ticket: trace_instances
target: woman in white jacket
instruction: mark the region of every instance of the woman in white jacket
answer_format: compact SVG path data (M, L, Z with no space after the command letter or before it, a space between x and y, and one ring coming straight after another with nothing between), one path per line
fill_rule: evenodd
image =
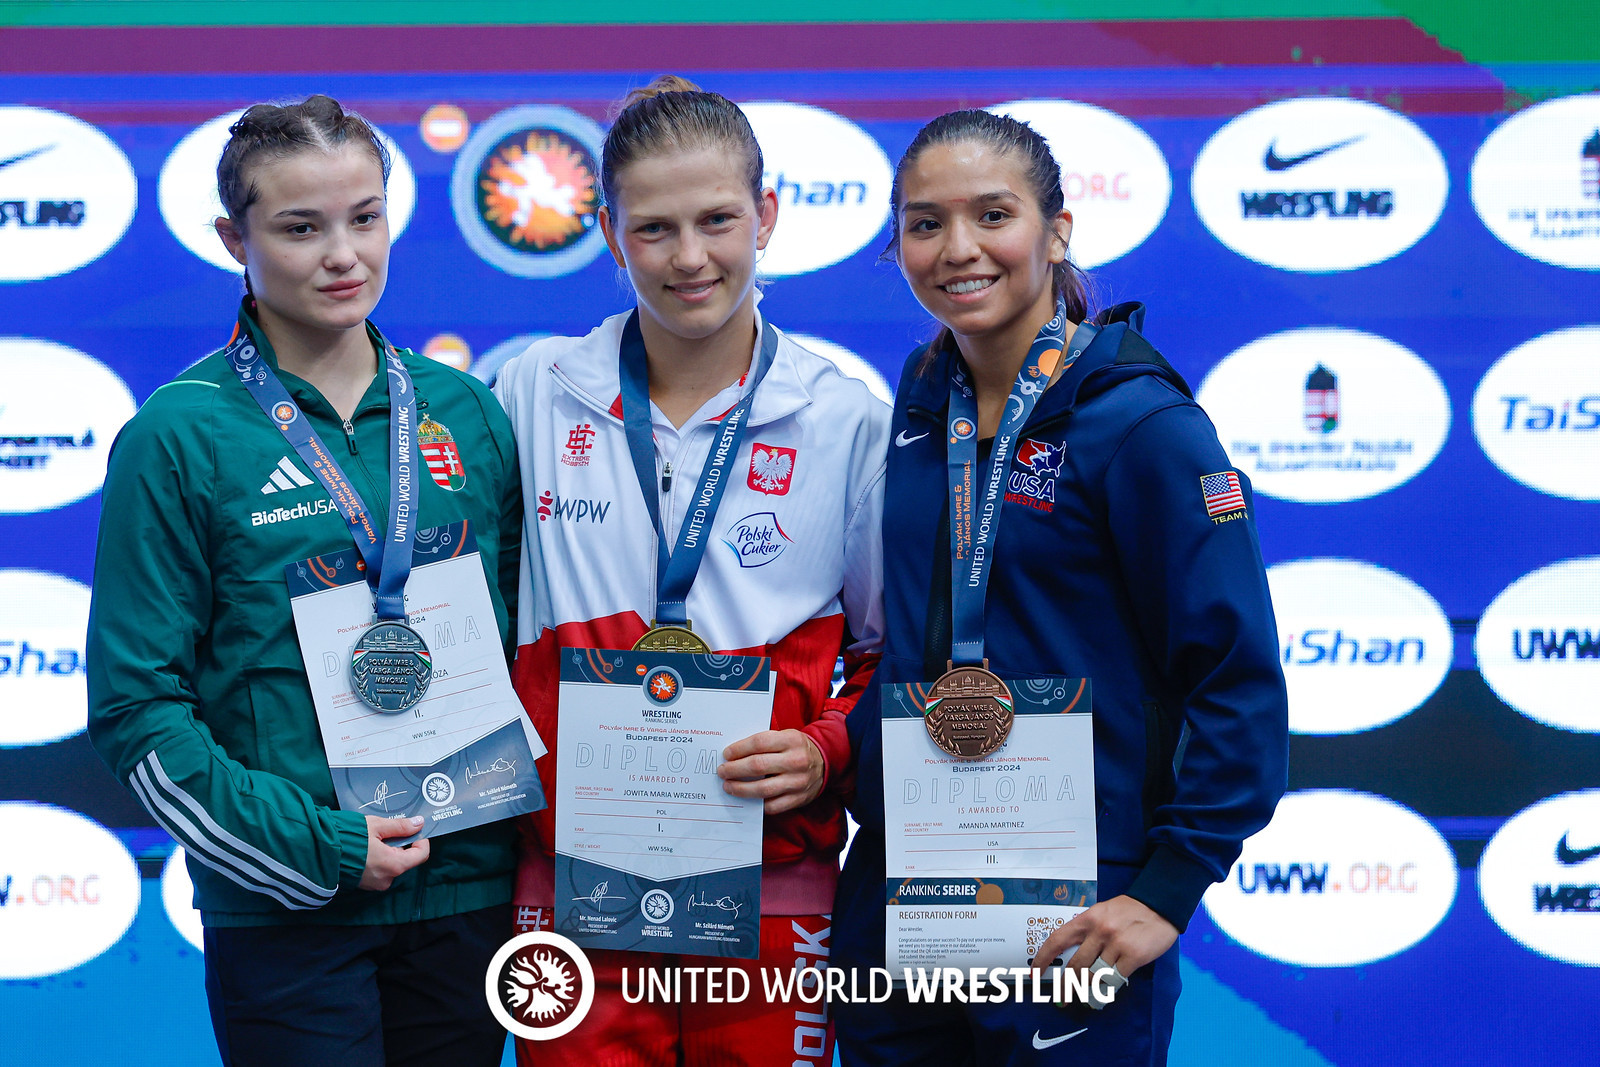
M844 831L840 794L850 762L843 717L870 678L882 643L880 504L890 411L865 388L766 324L756 309L755 266L778 220L776 193L762 186L761 150L741 110L679 78L663 78L628 97L604 143L600 218L609 248L637 292L637 310L608 319L585 337L542 340L502 370L496 389L516 427L527 510L515 682L533 720L553 751L558 746L557 655L560 647L630 648L657 620L657 543L676 545L723 416L748 401L745 430L710 518L699 505L687 522L705 524L705 551L680 610L711 651L770 656L775 680L771 728L728 746L719 772L729 793L765 802L759 958L738 965L782 969L826 964L828 920ZM670 1064L832 1062L832 1029L817 1005L765 1001L758 976L743 1004L624 1004L618 986L620 967L673 965L679 958L654 953L591 951L599 989L591 1014L573 1033L538 1046L538 1063ZM554 807L524 820L517 897L520 930L551 926L553 906L574 895L553 886ZM634 403L635 447L643 449L641 408L647 406L655 470L630 454L623 396L642 397L647 378L648 404ZM553 755L539 762L547 796L557 797ZM846 686L832 694L833 667L845 655Z

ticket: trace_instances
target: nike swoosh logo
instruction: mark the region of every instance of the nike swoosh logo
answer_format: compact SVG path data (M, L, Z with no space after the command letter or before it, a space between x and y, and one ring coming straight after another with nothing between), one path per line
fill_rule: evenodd
M1574 850L1568 846L1568 834L1564 833L1558 844L1556 851L1556 858L1559 863L1565 866L1573 866L1587 861L1600 855L1600 844L1590 848Z
M1276 152L1276 140L1269 147L1264 159L1265 168L1274 172L1284 171L1362 140L1364 135L1358 136L1302 154L1288 157L1280 157Z
M7 167L34 157L50 150L56 146L52 145L46 145L23 153L8 159L0 160L0 169Z
M1087 1032L1087 1028L1071 1033L1049 1039L1042 1039L1039 1031L1036 1030L1032 1038L1033 1049L1044 1050Z
M929 436L928 432L912 437L908 437L906 431L901 431L896 437L895 442L897 446L902 447Z

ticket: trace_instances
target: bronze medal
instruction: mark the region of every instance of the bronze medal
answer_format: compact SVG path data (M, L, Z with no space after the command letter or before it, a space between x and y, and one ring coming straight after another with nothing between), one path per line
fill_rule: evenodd
M954 757L965 760L977 760L989 756L1002 746L1010 733L1014 718L1011 694L1004 681L984 667L973 666L952 667L932 686L925 712L925 726L930 738L941 750Z
M704 640L694 633L686 619L685 625L653 625L633 646L633 651L709 654L711 650Z

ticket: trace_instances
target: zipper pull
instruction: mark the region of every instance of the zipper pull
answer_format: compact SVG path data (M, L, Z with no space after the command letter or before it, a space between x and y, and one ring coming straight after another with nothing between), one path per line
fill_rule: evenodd
M672 474L672 469L670 461L665 461L663 467L661 481L661 490L663 494L670 493Z
M358 454L354 429L349 419L343 419L343 427L347 440L349 450L352 455Z

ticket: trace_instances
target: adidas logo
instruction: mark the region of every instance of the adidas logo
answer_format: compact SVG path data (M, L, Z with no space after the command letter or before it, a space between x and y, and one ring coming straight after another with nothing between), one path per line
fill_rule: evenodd
M284 456L273 470L269 480L262 487L260 492L265 495L309 486L313 483L294 465L288 457Z

